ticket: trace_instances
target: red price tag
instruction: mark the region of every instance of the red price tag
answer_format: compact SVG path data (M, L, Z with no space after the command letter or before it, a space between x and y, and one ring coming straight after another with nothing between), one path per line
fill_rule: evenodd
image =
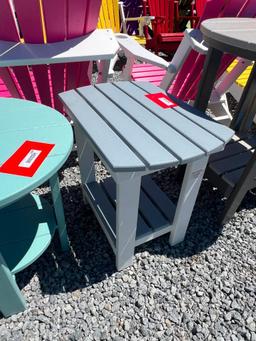
M56 145L47 143L31 141L25 141L10 157L0 168L0 172L5 173L22 176L32 177L43 162L52 149Z
M144 95L152 101L157 104L161 107L165 109L169 108L173 108L173 107L177 106L177 104L171 100L168 96L162 93L157 93L153 94L150 94Z

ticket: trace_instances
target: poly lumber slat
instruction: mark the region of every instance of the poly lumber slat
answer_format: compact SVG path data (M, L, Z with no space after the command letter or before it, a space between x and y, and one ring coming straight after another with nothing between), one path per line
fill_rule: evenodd
M161 120L154 114L142 106L135 100L124 93L119 87L123 89L125 85L133 87L132 83L124 82L119 82L114 85L108 84L101 84L97 85L97 88L112 100L115 104L119 105L126 113L144 129L148 131L155 139L160 140L163 146L182 162L185 162L204 155L203 151L191 142L189 141L181 134Z
M11 41L19 42L20 40L18 29L15 22L15 16L11 6L9 0L3 0L1 1L0 22L0 39L4 40ZM5 28L9 27L8 28L8 29Z
M19 84L26 99L33 101L36 101L36 98L33 85L30 76L29 72L28 67L25 67L19 66L17 67L13 67L12 69Z
M177 109L180 113L206 130L210 133L218 138L224 142L229 141L234 134L233 130L230 129L216 122L204 113L194 109L193 107L175 98L175 102L180 103L180 107ZM164 90L158 89L155 85L148 83L141 82L137 82L136 85L146 91L150 93L161 92L165 93ZM204 118L204 120L201 119Z
M146 97L147 93L141 89L139 89L131 83L121 83L120 88L130 95L129 96L135 99L145 107L155 113L156 116L180 133L186 138L197 146L202 150L207 153L212 152L219 149L223 144L223 142L214 136L210 134L210 133L182 115L180 115L180 110L178 105L172 109L164 109ZM156 87L156 94L158 91Z
M43 8L41 7L42 1L27 0L16 0L14 3L15 7L15 11L17 11L17 17L21 30L24 39L26 43L44 43L45 40L43 26L43 22L44 20L42 12ZM32 67L30 73L33 72L33 76L35 80L36 86L39 93L40 99L41 102L47 105L51 105L51 99L49 82L48 73L48 68L45 66L38 66L36 67ZM23 92L25 92L26 99L30 99L28 95L26 95L29 89L30 89L30 97L32 93L32 89L27 87L26 84L20 83ZM23 71L24 77L26 77L26 72L24 67Z
M87 3L87 7L84 30L84 34L92 32L92 31L96 28L99 14L101 4L101 0L88 0ZM72 1L74 0L69 0Z
M150 78L159 77L159 79L163 79L163 77L166 73L166 71L164 70L157 70L153 72L149 70L150 71L146 70L145 71L144 73L143 71L139 72L137 71L132 73L132 75L134 79L137 78L152 77Z
M252 156L252 151L248 151L243 153L239 154L217 161L210 163L209 166L217 175L220 175L242 167L249 161Z
M52 106L51 95L49 79L49 69L47 65L35 65L33 66L32 67L33 73L36 83L40 98L41 102L46 105L51 106Z
M154 205L158 207L159 209L164 215L168 220L171 224L172 223L174 216L176 207L163 191L160 190L160 189L151 178L151 177L152 176L148 175L142 177L142 187L144 191L150 198L154 204Z
M238 182L241 177L243 172L245 168L243 167L244 168L240 168L234 171L233 171L223 174L222 179L231 186L234 187Z
M33 0L14 0L14 5L17 18L23 37L26 43L43 43L44 41L42 24L40 6L40 2Z
M108 125L84 100L76 91L72 90L59 95L62 100L69 111L70 115L75 122L77 122L90 133L89 137L97 147L101 150L103 158L105 158L109 164L110 168L115 171L127 171L131 169L145 170L145 165L130 149L112 130Z
M105 190L110 198L114 206L116 207L116 186L112 178L107 178L103 181L102 185ZM149 227L139 213L138 218L137 228L136 235L139 236L144 236L148 235L152 233L152 229Z
M11 96L0 96L1 97L9 97L20 98L21 96L20 90L19 90L17 82L13 79L12 72L9 68L0 68L0 75L1 79L4 83L4 84L7 88L10 95Z
M230 143L228 143L224 150L218 153L211 156L210 158L210 162L212 162L217 161L230 156L237 154L239 154L248 150L252 149L256 147L256 137L252 137L241 140L240 140L235 143L234 142Z
M87 5L85 4L84 0L79 0L75 1L69 0L68 4L67 25L67 39L69 39L81 36L85 34L85 22L87 9ZM79 82L81 78L81 73L86 70L86 72L82 75L85 79L85 85L90 83L88 79L87 73L89 65L89 62L84 62L83 65L80 63L74 63L70 64L70 63L66 65L66 80L65 89L68 90L73 89L82 85Z
M116 231L116 215L115 210L107 196L104 191L102 185L96 182L92 182L84 185L84 188L88 196L93 208L96 212L100 219L103 226L108 232L108 237L110 238L112 247L115 247Z
M115 104L94 87L83 87L85 88L78 89L78 91L107 123L111 122L111 126L117 133L140 158L145 160L149 169L153 167L155 169L170 165L174 165L178 164L178 160L161 145L148 133L139 126Z
M48 202L34 195L29 194L22 199L28 205L20 210L19 201L0 210L0 217L2 226L8 226L9 228L1 229L1 236L0 245L1 253L5 260L10 270L14 274L22 270L35 261L40 256L50 243L56 227L56 223L52 208Z

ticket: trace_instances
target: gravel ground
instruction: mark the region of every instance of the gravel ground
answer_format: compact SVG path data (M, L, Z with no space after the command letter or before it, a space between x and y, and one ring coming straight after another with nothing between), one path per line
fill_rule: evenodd
M151 340L211 340L226 341L247 340L256 341L255 287L256 279L255 261L256 243L256 220L255 195L248 193L241 207L232 220L223 227L218 224L218 215L224 204L219 192L211 187L207 180L203 181L186 237L184 242L175 247L169 247L167 235L136 248L133 266L121 272L116 271L113 253L99 225L90 208L83 203L80 185L79 169L75 152L74 151L60 172L61 186L71 247L71 251L65 254L61 253L57 239L53 242L45 253L32 265L17 275L17 282L29 305L26 311L6 319L0 316L0 340L115 340ZM155 175L155 179L173 200L177 199L178 188L173 171L167 170ZM107 173L101 163L96 162L98 179L105 177ZM49 199L49 188L44 185L36 191Z

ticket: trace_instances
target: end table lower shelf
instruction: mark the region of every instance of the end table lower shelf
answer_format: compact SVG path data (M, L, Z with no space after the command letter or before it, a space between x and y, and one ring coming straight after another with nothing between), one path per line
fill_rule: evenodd
M142 177L142 182L140 196L140 201L136 235L135 246L139 245L158 237L171 231L176 207L168 197L160 189L151 178L150 175ZM115 254L116 252L116 237L117 233L116 228L116 185L113 179L110 177L99 183L95 181L84 184L84 191L86 198L90 204L100 224L103 229L110 244Z

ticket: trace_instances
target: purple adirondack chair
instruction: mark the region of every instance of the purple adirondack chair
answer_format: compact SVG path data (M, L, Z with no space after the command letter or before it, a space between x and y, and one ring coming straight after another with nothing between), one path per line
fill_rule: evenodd
M1 0L0 23L0 40L5 41L19 42L24 40L26 43L39 44L58 42L82 36L95 30L97 24L101 2L101 0L44 0L40 1L30 0ZM72 62L49 65L42 65L26 66L4 67L0 68L0 95L3 97L14 97L37 101L62 111L62 106L56 94L72 88L88 84L89 80L87 74L89 62Z
M123 6L124 10L125 18L131 18L140 17L142 14L142 1L140 0L123 0ZM138 22L136 21L128 21L126 25L128 35L137 35L139 34L138 27Z

